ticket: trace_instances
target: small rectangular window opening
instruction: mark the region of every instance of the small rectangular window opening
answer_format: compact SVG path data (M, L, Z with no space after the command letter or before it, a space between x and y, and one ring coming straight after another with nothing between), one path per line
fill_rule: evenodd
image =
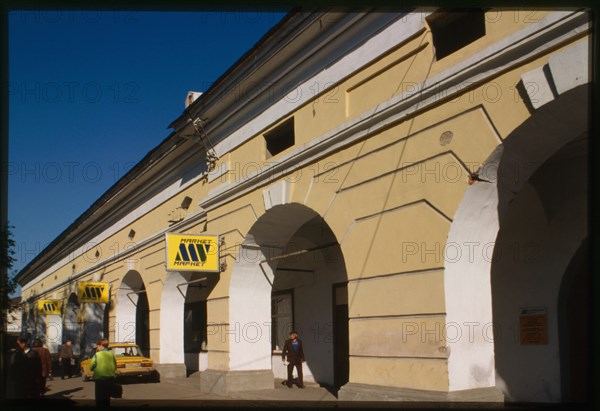
M271 326L272 338L272 351L277 352L281 352L288 337L290 331L294 328L293 293L290 289L285 291L277 292L272 292L271 305L271 316L272 322Z
M464 47L485 35L485 15L483 9L442 9L427 17L427 21L432 31L433 40L437 61Z
M294 118L292 117L284 122L268 133L264 134L264 138L266 143L267 155L266 153L267 158L274 156L295 144Z

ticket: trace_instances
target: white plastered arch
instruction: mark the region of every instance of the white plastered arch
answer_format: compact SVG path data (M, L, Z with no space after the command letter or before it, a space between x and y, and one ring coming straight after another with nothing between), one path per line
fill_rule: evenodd
M456 249L462 250L460 256L446 256L445 263L446 331L449 351L448 366L449 390L453 391L496 386L494 355L491 274L494 246L502 220L509 205L522 187L542 164L565 145L585 134L588 128L588 85L579 85L538 109L535 113L504 140L488 158L480 171L480 177L489 182L477 182L467 189L458 209L449 232L447 244L452 246L453 253Z

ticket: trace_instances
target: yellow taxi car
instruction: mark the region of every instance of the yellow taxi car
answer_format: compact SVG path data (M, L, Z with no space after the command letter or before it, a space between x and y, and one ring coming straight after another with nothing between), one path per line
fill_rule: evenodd
M159 373L153 368L153 360L142 355L138 345L132 343L110 342L108 348L112 351L115 356L117 367L116 373L117 379L125 377L148 377L151 381L159 382ZM90 369L91 362L96 351L95 348L80 362L81 373L83 381L88 381L92 379L93 373Z

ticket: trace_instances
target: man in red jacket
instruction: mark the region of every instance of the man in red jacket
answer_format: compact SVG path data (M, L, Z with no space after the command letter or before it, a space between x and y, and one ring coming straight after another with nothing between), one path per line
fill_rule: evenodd
M303 363L305 361L302 343L297 337L297 332L293 329L290 333L290 339L286 340L282 353L282 361L285 362L286 354L288 363L287 368L287 383L288 388L292 388L293 378L293 368L296 367L298 375L298 388L305 388L303 381L302 361Z
M38 381L39 382L38 391L40 395L44 395L46 384L47 379L51 374L52 366L52 362L50 353L48 349L44 347L42 342L38 337L34 341L32 349L37 352L40 358L41 362L41 375Z

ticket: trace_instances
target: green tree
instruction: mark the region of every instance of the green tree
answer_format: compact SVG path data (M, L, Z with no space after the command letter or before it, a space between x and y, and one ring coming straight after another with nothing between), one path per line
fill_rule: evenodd
M9 275L13 267L16 260L14 246L15 248L15 242L12 236L12 226L6 226L0 230L0 259L0 268L1 272L0 281L1 307L3 314L3 318L6 319L4 316L9 305L9 297L16 289L17 285L13 277Z
M9 301L9 296L16 290L16 283L13 276L9 276L15 262L15 242L12 237L11 226L8 225L4 227L0 227L0 291L1 305L0 309L2 318L0 337L0 359L1 363L0 382L0 396L4 396L6 387L7 375L8 346L7 333Z

